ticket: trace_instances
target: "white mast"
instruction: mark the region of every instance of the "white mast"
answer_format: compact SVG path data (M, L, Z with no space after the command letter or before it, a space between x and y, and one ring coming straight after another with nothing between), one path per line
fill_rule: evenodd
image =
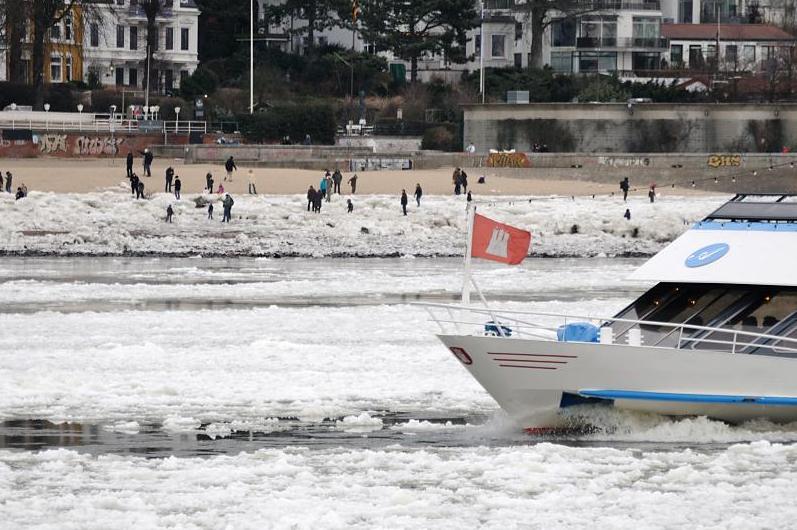
M462 292L462 303L465 305L470 305L470 297L472 278L471 274L472 248L473 231L476 206L471 203L468 203L467 208L467 235L466 248L464 258L464 272Z

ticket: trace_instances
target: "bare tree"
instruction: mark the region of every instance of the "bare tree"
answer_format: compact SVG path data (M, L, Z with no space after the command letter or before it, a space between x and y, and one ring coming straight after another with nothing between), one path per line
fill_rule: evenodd
M172 0L139 0L138 4L143 11L147 21L147 47L145 63L144 67L145 75L144 79L149 81L149 86L157 86L158 81L153 74L153 67L154 54L158 47L158 41L159 37L157 21L157 17L163 14Z
M8 79L13 82L21 83L25 81L25 73L22 67L22 47L24 27L29 11L29 3L22 0L0 0L0 42L6 42L6 47L8 71Z
M515 7L517 11L526 13L530 23L532 38L529 68L540 68L544 67L543 54L543 38L546 28L550 26L553 21L559 19L573 19L582 15L610 8L611 0L525 0L525 2L516 2Z

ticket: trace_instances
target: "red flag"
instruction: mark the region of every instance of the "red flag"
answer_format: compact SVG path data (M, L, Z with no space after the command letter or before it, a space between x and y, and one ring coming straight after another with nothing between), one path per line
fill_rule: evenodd
M475 213L474 219L471 257L486 259L514 265L521 263L527 256L531 241L531 233L493 220Z

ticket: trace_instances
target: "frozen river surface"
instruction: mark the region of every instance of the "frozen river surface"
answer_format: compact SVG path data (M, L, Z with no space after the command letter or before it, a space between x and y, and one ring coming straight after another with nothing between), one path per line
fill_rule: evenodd
M598 430L582 436L542 439L528 436L507 418L434 337L435 326L409 301L454 300L460 283L458 259L283 260L247 259L0 258L0 527L17 528L353 528L565 528L585 525L616 528L675 527L775 528L791 525L797 513L791 494L797 474L797 426L762 423L731 426L701 418L677 420L594 409L584 412ZM476 273L489 298L499 306L601 314L617 311L647 286L623 281L638 261L615 259L533 259L511 269L480 265Z

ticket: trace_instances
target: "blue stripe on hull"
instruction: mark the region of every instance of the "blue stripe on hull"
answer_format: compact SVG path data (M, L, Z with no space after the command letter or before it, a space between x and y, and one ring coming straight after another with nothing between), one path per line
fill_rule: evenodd
M578 394L584 397L615 400L617 399L636 400L657 401L722 404L744 404L790 406L797 406L797 397L763 396L743 396L723 395L668 393L635 391L619 390L579 390Z

